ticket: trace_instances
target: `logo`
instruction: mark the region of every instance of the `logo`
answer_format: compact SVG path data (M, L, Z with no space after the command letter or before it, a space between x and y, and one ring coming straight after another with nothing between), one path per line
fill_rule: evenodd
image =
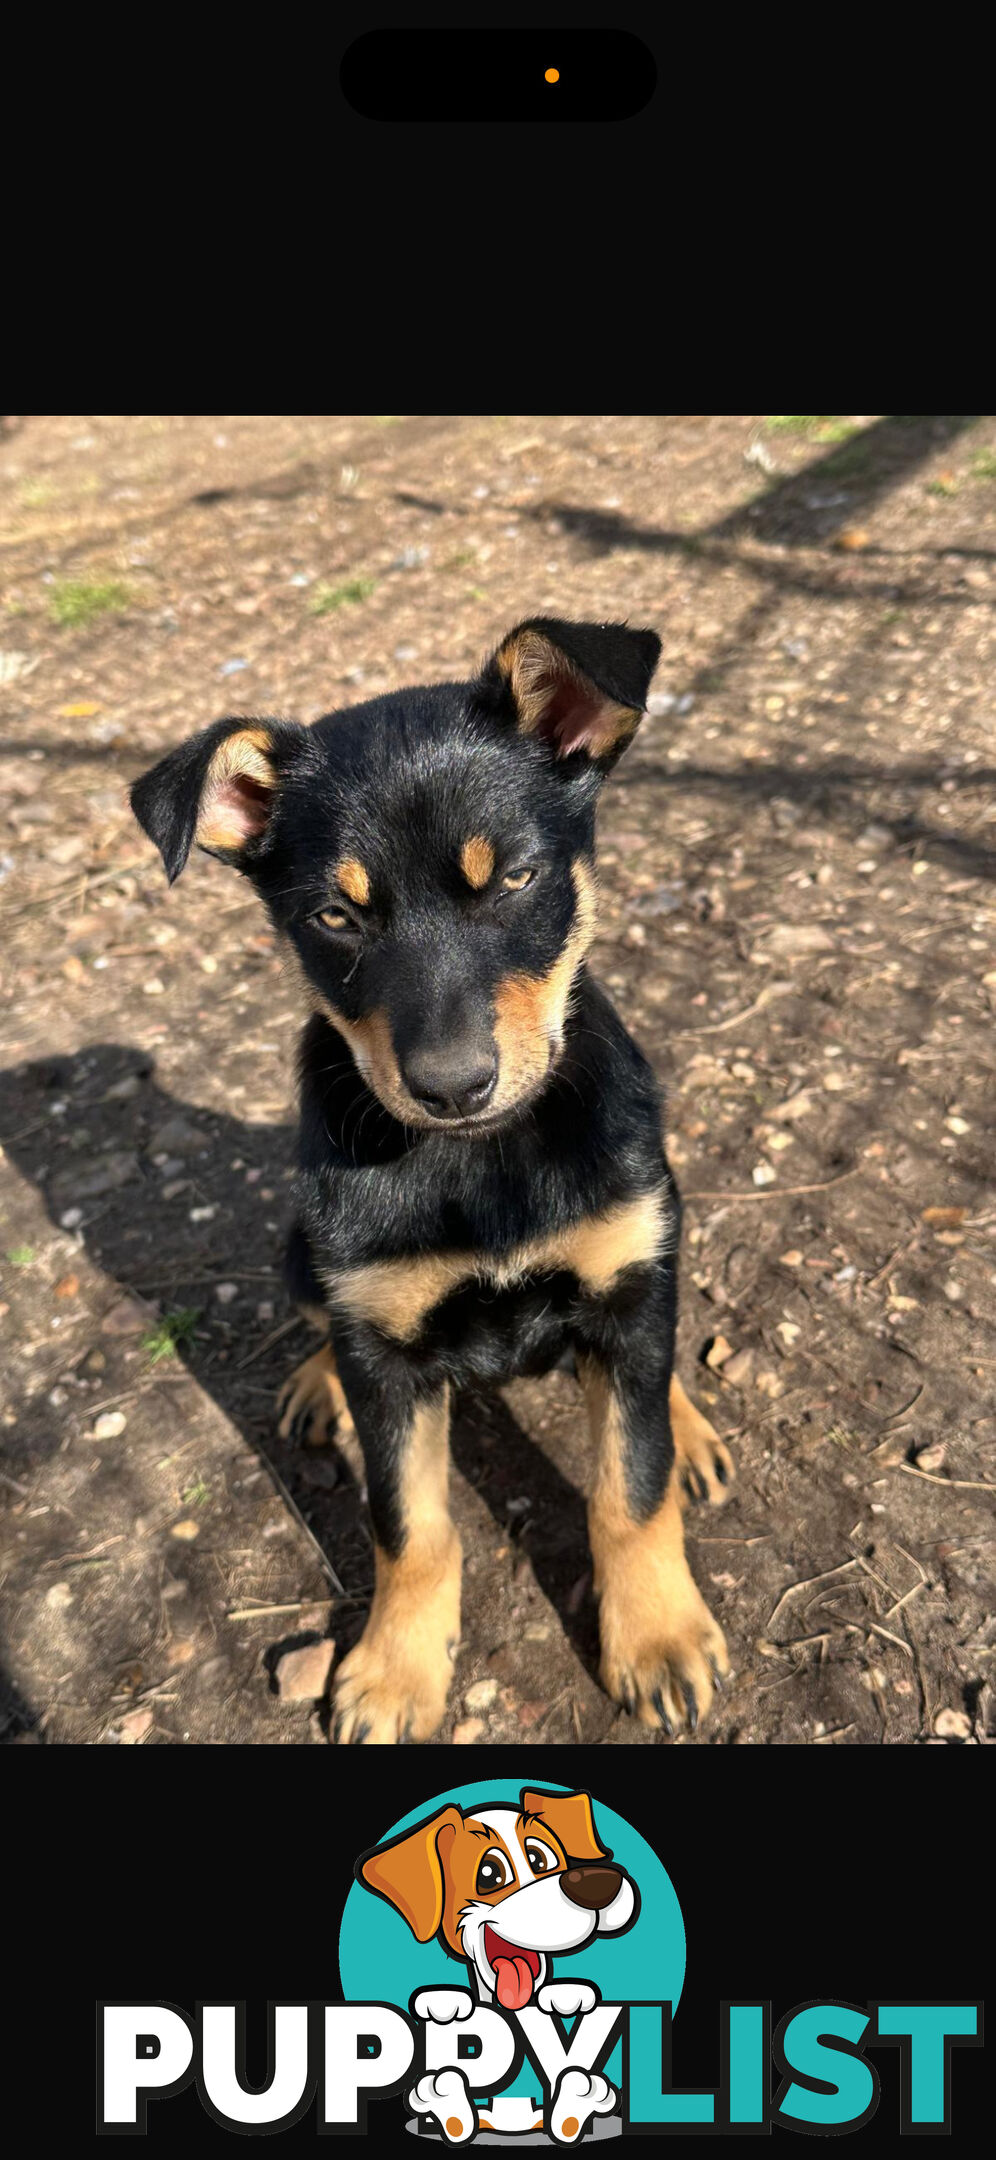
M178 2093L193 2080L203 2108L225 2129L253 2132L287 2129L317 2103L316 2128L339 2133L387 2127L377 2103L403 2101L407 2131L442 2145L576 2144L651 2133L762 2134L771 2127L827 2134L858 2130L870 2122L880 2103L880 2077L869 2049L900 2050L900 2129L950 2131L953 2046L982 2044L980 2003L807 2001L772 2025L768 2001L722 2002L716 2089L683 2089L672 2082L673 2026L685 1979L685 1930L676 1892L660 1856L624 1818L582 1789L521 1787L485 1780L454 1788L393 1824L357 1859L339 1933L340 2001L269 2005L267 2080L252 2088L246 2078L245 2009L241 2003L200 2003L192 2020L169 2004L100 2003L98 2129L123 2135L145 2130L148 2100Z

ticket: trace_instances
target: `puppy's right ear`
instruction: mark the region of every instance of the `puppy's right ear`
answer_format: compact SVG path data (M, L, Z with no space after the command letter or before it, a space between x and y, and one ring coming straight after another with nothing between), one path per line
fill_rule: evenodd
M132 785L130 801L137 820L162 854L170 884L180 875L194 843L241 868L265 852L282 776L306 735L304 727L283 721L224 719L186 741Z
M462 1827L463 1819L456 1807L451 1804L431 1818L392 1842L361 1857L356 1867L357 1878L401 1913L419 1943L429 1941L438 1931L442 1922L445 1897L444 1863L456 1832Z

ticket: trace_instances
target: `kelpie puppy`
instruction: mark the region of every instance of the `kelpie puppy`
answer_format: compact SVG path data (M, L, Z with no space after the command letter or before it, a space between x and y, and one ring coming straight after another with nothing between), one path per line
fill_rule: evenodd
M175 880L194 842L249 876L296 966L314 1012L302 1037L299 1177L288 1263L291 1292L328 1337L285 1388L285 1433L352 1419L362 1447L375 1538L376 1590L366 1631L335 1676L335 1736L344 1742L426 1740L442 1721L460 1622L461 1547L447 1505L450 1388L548 1370L572 1351L588 1402L597 1457L589 1516L602 1645L601 1678L610 1695L650 1726L696 1725L727 1662L724 1640L693 1581L683 1549L682 1498L724 1499L732 1459L673 1375L679 1199L664 1153L655 1076L584 964L595 929L594 825L600 782L638 727L661 646L653 631L536 618L511 631L474 681L396 691L306 727L280 720L223 719L181 746L133 786L132 806Z

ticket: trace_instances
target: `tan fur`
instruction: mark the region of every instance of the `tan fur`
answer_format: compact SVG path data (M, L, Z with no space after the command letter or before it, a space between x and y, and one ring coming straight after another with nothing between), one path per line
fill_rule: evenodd
M335 877L343 892L357 905L361 907L368 906L370 899L370 883L367 871L362 863L353 857L342 861L336 866Z
M308 1446L321 1446L333 1431L338 1440L348 1440L355 1431L331 1346L327 1343L294 1370L285 1382L278 1397L279 1432L282 1439L289 1440L296 1420L305 1410L311 1415L306 1437Z
M674 1474L662 1504L645 1524L632 1517L625 1481L625 1411L604 1369L592 1358L581 1369L598 1459L589 1512L589 1535L594 1564L594 1588L600 1604L601 1676L607 1691L616 1700L633 1707L644 1724L658 1726L661 1718L652 1698L659 1691L667 1719L677 1728L690 1711L689 1689L693 1691L698 1716L707 1714L713 1691L712 1665L725 1672L728 1664L724 1638L693 1581L685 1555L681 1513Z
M226 798L226 785L235 778L244 777L271 791L276 787L276 777L269 758L270 740L263 729L247 728L226 738L219 746L210 762L201 796L195 833L196 843L209 848L240 848L256 827L252 817L234 801ZM260 817L260 828L266 818Z
M677 1477L682 1505L689 1498L699 1498L698 1480L705 1486L705 1497L712 1506L723 1505L730 1496L731 1485L736 1473L733 1457L707 1420L689 1400L677 1375L673 1375L669 1395L670 1416L676 1455ZM720 1467L726 1472L726 1483L719 1476Z
M584 1289L596 1294L604 1293L623 1267L652 1261L665 1248L673 1226L664 1191L658 1188L548 1236L502 1254L463 1252L430 1254L381 1262L325 1277L329 1295L339 1308L378 1327L383 1333L401 1341L414 1341L430 1311L461 1284L473 1278L500 1288L516 1285L531 1274L548 1269L566 1269L575 1274Z
M593 871L582 857L571 865L576 898L576 916L562 951L546 976L511 975L499 981L494 994L495 1038L499 1054L499 1080L488 1110L492 1113L508 1107L541 1083L562 1048L569 999L579 970L596 932L597 896Z
M571 661L536 630L525 629L504 642L496 654L497 665L510 684L523 733L533 733L539 727L554 690L560 683L573 682L586 700L601 694ZM585 746L594 759L603 756L634 732L642 715L640 709L623 707L605 695L601 707L594 708L592 724L585 737Z
M448 1390L418 1406L402 1450L398 1492L405 1536L400 1556L392 1558L375 1546L375 1595L364 1635L335 1674L334 1707L338 1739L346 1743L364 1727L370 1744L397 1742L408 1733L416 1742L430 1738L444 1715L453 1655L460 1635L461 1546L448 1510Z
M461 850L460 865L464 878L472 888L480 890L486 886L493 874L495 866L495 853L492 845L483 835L473 835L465 841Z

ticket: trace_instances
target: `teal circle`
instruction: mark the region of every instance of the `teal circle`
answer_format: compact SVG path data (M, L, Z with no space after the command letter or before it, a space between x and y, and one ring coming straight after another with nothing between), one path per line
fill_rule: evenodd
M685 1930L677 1894L658 1854L624 1818L591 1794L597 1835L640 1890L640 1912L630 1930L616 1937L596 1937L575 1953L556 1954L552 1978L583 1978L597 1986L604 2001L669 2001L676 2010L684 1981L686 1958ZM437 1941L419 1945L399 1912L355 1880L345 1902L338 1944L340 1982L345 2001L387 2002L407 2010L411 1996L422 1987L467 1985L466 1967L446 1954ZM456 1785L427 1800L371 1835L371 1847L384 1843L452 1804L468 1809L476 1805L519 1805L519 1790L506 1779L487 1779ZM605 2072L618 2082L621 2052L616 2048ZM546 1780L540 1789L566 1792L578 1789Z

